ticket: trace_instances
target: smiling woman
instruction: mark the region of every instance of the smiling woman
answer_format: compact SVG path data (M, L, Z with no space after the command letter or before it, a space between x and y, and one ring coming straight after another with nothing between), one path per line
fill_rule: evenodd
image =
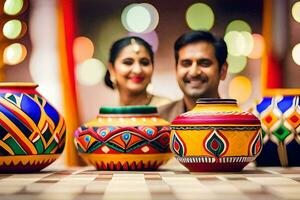
M114 42L110 50L109 64L107 73L105 77L105 82L107 86L113 89L118 89L119 95L119 104L123 106L130 105L146 105L161 106L172 101L168 99L163 97L156 96L147 92L147 88L150 84L154 68L154 56L151 45L142 39L138 37L125 37Z

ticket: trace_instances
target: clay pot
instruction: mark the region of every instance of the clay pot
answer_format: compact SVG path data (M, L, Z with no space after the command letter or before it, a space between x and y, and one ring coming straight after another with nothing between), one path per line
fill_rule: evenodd
M96 119L81 126L75 133L75 142L80 156L88 163L93 165L99 170L154 170L169 160L172 155L169 148L169 140L170 132L169 123L158 116L156 107L144 106L130 106L126 107L102 107Z
M4 173L11 172L27 172L38 171L54 162L63 150L65 141L66 126L63 118L47 100L36 91L38 85L33 83L0 83L0 166L0 172Z
M234 99L204 99L197 100L197 105L190 111L180 115L172 122L171 129L171 134L170 147L178 161L191 171L207 172L224 171L240 171L250 162L255 160L262 148L262 139L260 121L252 114L248 112L242 112Z
M256 105L252 111L261 121L262 127L262 131L264 147L261 153L256 160L257 166L300 166L300 100L299 95L281 96L266 96Z

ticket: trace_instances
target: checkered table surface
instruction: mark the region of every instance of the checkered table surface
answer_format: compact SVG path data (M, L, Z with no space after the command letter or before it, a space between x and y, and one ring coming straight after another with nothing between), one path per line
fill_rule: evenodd
M50 166L41 172L33 174L0 174L0 199L23 200L29 199L32 200L36 199L45 200L49 199L58 200L63 199L68 200L74 199L78 200L101 199L108 200L121 199L132 200L171 199L185 199L189 200L196 199L220 199L241 200L253 199L257 200L282 199L300 199L300 167L294 168L257 168L250 166L246 167L242 172L236 173L191 173L174 160L172 160L158 171L139 172L119 171L97 171L92 167L72 168L59 170Z

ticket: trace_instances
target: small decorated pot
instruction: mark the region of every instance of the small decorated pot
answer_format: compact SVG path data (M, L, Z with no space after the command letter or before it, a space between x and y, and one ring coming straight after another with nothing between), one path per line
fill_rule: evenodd
M38 85L33 83L0 83L0 173L15 172L31 172L40 170L54 162L63 150L65 141L65 136L66 128L64 119L52 105L50 105L48 101L36 91Z
M170 147L178 161L191 171L205 172L222 171L240 171L250 162L255 160L262 148L262 139L260 121L252 114L248 112L242 112L234 99L213 99L201 98L197 101L197 105L190 111L180 115L172 122L171 129L171 134Z
M92 164L99 170L155 170L161 165L167 162L172 156L169 146L170 132L169 123L158 116L156 107L144 106L129 106L125 107L102 107L96 119L81 126L75 133L75 143L81 157L88 163Z

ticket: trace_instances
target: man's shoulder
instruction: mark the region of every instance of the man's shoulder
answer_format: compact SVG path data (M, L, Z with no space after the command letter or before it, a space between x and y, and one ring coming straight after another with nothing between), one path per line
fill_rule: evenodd
M165 105L158 108L158 111L161 117L169 121L173 121L178 115L184 112L184 106L183 99L177 101L175 101Z
M183 106L183 101L181 98L180 100L174 101L165 105L159 107L158 110L162 111L166 110L170 110L171 109L179 106Z

